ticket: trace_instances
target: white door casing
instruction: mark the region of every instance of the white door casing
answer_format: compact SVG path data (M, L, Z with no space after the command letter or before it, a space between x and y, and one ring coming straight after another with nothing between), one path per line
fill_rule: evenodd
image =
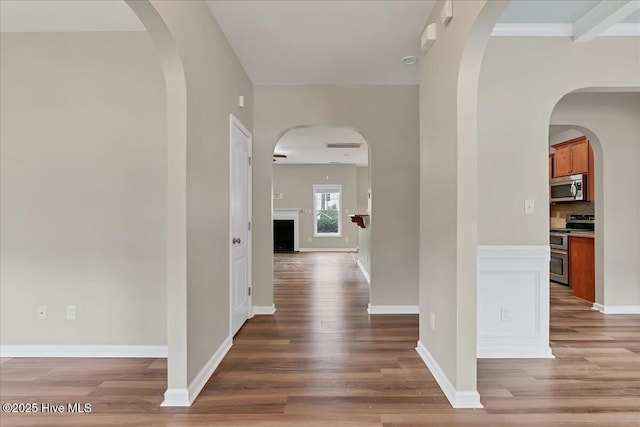
M250 228L251 214L251 146L252 138L251 134L238 119L230 114L230 235L229 239L230 249L230 288L231 336L235 335L251 314L252 305L250 292L251 276L251 232Z

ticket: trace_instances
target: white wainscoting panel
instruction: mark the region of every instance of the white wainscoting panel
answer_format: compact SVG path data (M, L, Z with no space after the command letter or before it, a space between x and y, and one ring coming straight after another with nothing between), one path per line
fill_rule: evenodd
M549 246L478 246L477 328L477 358L553 358L549 344L549 272L550 250Z

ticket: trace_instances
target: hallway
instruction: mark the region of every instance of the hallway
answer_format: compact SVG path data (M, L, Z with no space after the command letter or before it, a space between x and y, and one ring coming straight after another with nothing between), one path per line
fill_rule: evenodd
M368 287L350 253L304 253L275 255L275 316L255 316L239 331L228 354L191 408L160 408L165 384L167 362L163 359L2 359L2 402L91 402L91 414L1 414L2 426L40 425L145 426L267 426L271 427L382 426L510 426L519 425L596 426L633 426L640 420L640 316L604 316L573 298L568 288L551 283L551 340L556 359L486 359L478 361L478 386L485 409L453 410L414 349L419 332L416 315L367 315Z

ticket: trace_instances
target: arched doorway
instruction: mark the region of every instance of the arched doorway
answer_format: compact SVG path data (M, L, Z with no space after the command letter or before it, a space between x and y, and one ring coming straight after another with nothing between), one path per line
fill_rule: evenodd
M362 135L352 128L344 126L297 126L284 131L275 145L273 157L273 245L274 253L321 252L351 252L366 279L370 282L371 266L371 223L370 219L371 199L369 147ZM361 220L361 225L351 222Z

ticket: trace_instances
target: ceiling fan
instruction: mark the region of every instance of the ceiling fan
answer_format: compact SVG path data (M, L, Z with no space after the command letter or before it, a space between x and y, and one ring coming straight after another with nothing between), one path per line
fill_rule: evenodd
M279 158L287 158L287 155L283 154L274 153L273 156L273 162L277 162L275 161Z

